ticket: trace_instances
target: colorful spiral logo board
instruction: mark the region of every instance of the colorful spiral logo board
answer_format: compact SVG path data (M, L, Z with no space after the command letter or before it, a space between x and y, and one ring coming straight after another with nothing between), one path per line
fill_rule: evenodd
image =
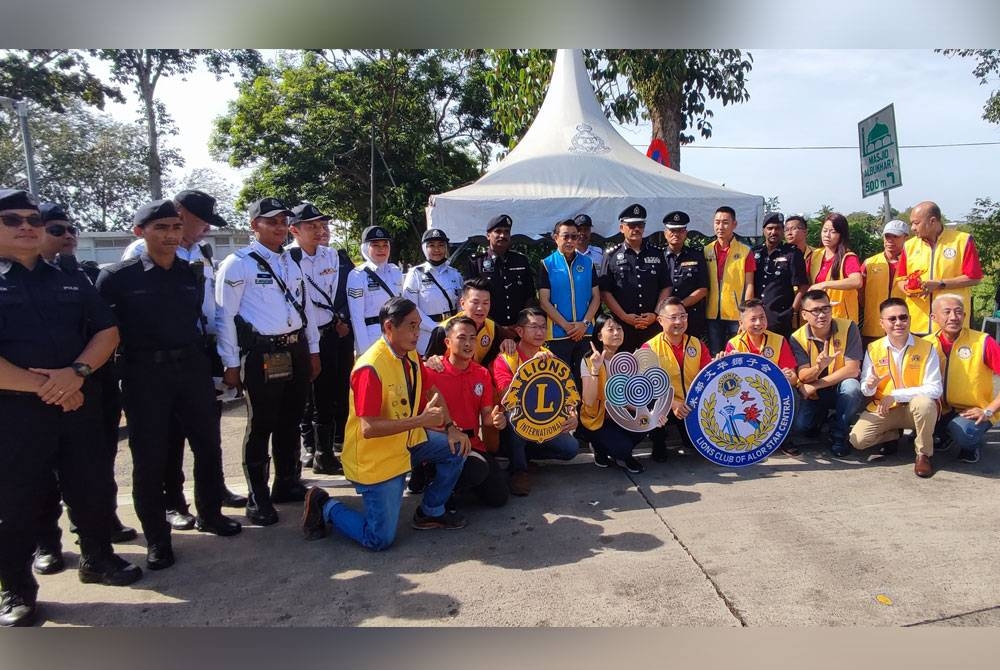
M732 354L713 361L696 375L689 390L686 402L693 410L684 421L688 434L695 447L704 457L717 464L729 467L744 467L764 460L787 439L792 427L795 404L793 389L778 366L762 356L753 354Z
M568 365L553 356L529 359L518 368L508 389L502 398L502 405L507 412L512 429L526 440L539 443L551 439L560 433L570 407L578 405L580 398Z
M639 349L635 353L619 352L606 362L607 378L605 384L605 411L618 425L632 432L645 432L657 427L670 408L674 393L667 373L661 368L656 353L648 349Z

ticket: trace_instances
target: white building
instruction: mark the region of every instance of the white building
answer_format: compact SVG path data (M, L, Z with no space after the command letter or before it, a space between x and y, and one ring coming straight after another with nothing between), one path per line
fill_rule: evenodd
M81 232L76 257L81 261L95 261L99 264L103 265L120 261L125 248L136 238L131 232L124 231L116 232ZM250 230L220 229L213 229L204 237L212 246L214 259L220 261L234 251L248 244L250 237Z

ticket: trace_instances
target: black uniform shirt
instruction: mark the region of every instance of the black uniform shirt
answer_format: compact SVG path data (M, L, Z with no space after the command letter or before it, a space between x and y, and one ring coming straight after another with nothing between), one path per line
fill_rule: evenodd
M657 300L662 289L672 285L661 250L645 243L637 253L627 244L621 243L605 255L603 268L600 279L600 290L611 293L626 313L637 314L655 312Z
M769 319L786 317L792 305L798 286L811 283L806 271L803 255L793 244L779 244L773 252L768 253L766 245L762 244L751 249L756 265L756 270L754 274L754 294L763 301Z
M64 368L73 363L96 333L116 325L114 315L82 273L68 274L39 258L31 271L17 262L0 260L0 357L21 368L34 367L52 369Z
M122 349L126 351L154 351L179 349L202 342L202 334L199 328L202 302L198 279L187 262L177 257L169 270L158 267L144 254L140 257L126 260L104 269L98 279L97 286L101 296L108 302L120 321Z
M513 325L519 312L526 307L537 305L536 293L534 279L528 257L510 250L502 257L497 256L492 250L487 250L486 254L474 258L470 263L470 277L485 277L491 283L491 305L488 317L503 326Z
M669 248L664 249L667 272L673 287L672 296L683 300L700 288L709 288L709 278L706 260L703 251L696 251L684 246L679 253L672 253ZM687 308L688 313L704 311L707 296L694 305Z

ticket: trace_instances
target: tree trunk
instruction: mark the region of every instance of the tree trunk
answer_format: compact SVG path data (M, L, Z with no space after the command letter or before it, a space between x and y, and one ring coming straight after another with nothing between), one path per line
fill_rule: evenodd
M648 107L652 130L652 139L661 138L666 146L668 151L671 168L680 171L680 145L681 123L679 100L675 105L668 100L661 99L657 104Z
M146 119L148 148L147 163L149 174L149 182L151 197L154 200L162 199L162 166L158 151L158 131L156 123L156 111L152 85L147 81L140 80L139 86L144 106Z

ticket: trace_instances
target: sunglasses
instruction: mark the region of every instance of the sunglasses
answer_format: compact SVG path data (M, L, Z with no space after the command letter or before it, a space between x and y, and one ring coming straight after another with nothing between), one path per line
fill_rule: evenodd
M78 230L74 225L58 224L51 224L45 228L47 233L53 236L60 237L64 235L68 232L73 236L77 236Z
M33 227L41 227L44 223L39 213L26 216L11 213L7 213L0 216L4 225L13 228L20 227L24 222Z
M883 317L886 321L892 323L899 322L904 323L909 321L909 314L903 314L901 315L894 315Z

